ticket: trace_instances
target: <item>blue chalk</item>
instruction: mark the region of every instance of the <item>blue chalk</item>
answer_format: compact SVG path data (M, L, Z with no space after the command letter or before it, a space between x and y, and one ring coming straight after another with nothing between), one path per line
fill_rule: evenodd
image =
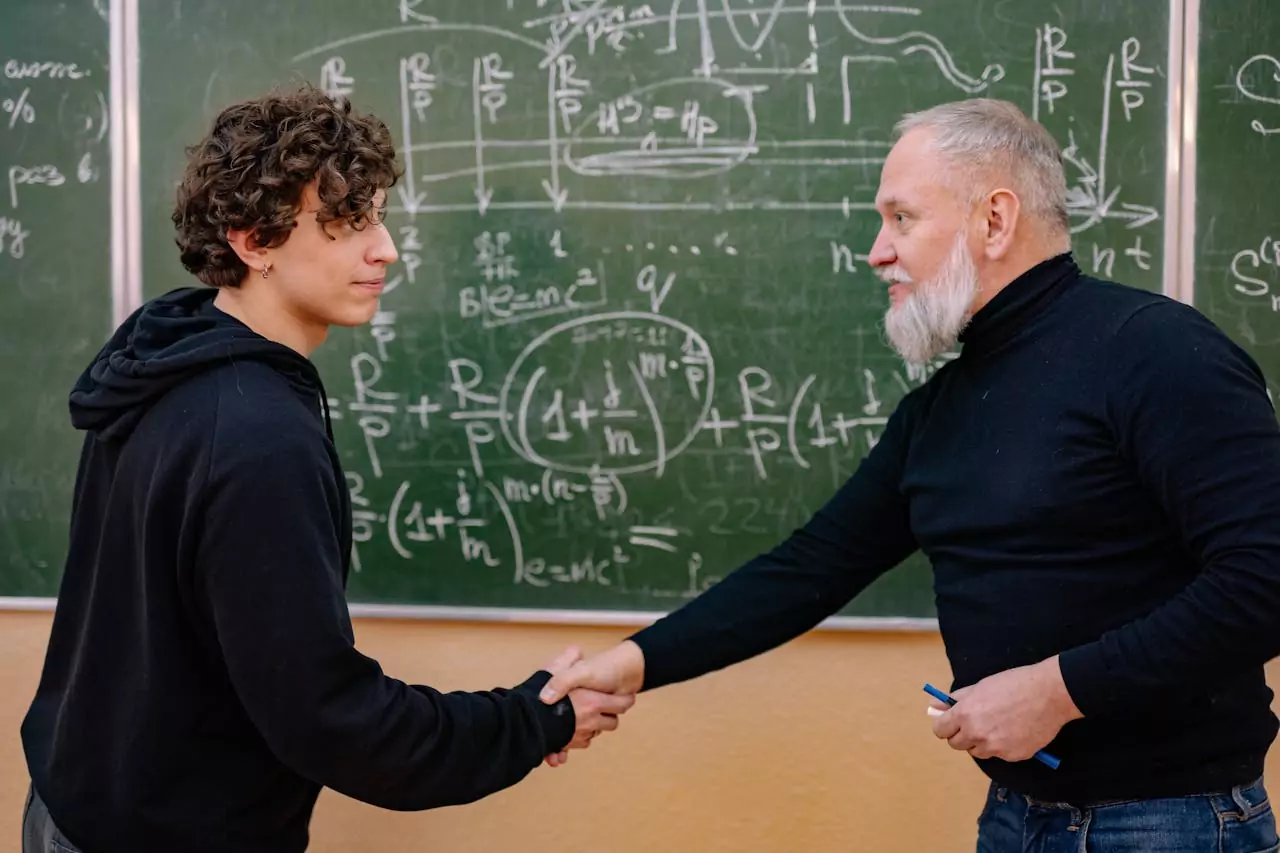
M954 699L944 692L931 685L926 683L923 688L925 692L937 699L949 705L955 705L956 703ZM1057 769L1060 763L1059 759L1046 752L1040 750L1035 753L1034 757L1052 769Z

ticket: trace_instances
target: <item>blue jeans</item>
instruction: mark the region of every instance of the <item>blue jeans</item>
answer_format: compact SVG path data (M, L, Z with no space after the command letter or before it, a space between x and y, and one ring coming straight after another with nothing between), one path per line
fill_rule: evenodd
M1280 849L1275 819L1261 778L1252 784L1238 786L1227 792L1194 796L1113 802L1084 807L1035 801L992 783L979 823L977 853L1277 853Z
M22 853L79 853L78 849L65 838L54 824L43 802L32 786L29 791L23 816Z

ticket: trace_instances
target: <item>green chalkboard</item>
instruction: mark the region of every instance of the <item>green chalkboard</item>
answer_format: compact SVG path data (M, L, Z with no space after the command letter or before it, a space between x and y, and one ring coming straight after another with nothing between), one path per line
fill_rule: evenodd
M408 171L388 221L402 254L373 325L335 333L316 357L327 382L356 507L357 562L349 596L361 603L664 611L789 534L853 472L902 394L927 378L892 356L877 330L887 297L864 261L879 223L871 207L892 126L902 112L977 94L1013 99L1059 136L1067 157L1078 255L1086 267L1153 290L1161 283L1169 25L1167 10L1145 3L1019 0L973 5L940 0L870 8L841 2L694 0L651 2L334 2L142 0L140 25L145 292L152 295L188 282L178 264L168 217L184 144L199 138L220 106L302 77L384 117L407 155ZM846 615L928 617L934 612L928 568L919 556L877 582Z
M67 526L80 440L69 424L66 403L70 387L111 329L111 205L108 31L105 1L49 2L45 0L9 0L0 14L0 176L5 181L0 198L0 398L0 578L0 596L48 596L56 594L66 547Z
M1195 277L1195 304L1260 361L1273 397L1280 389L1280 277L1280 139L1280 16L1274 3L1263 0L1202 0L1199 24L1199 84L1196 117Z

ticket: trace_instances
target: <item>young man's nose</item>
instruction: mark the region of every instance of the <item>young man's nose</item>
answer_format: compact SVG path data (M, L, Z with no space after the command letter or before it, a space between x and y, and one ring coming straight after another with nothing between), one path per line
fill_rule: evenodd
M398 260L398 252L388 229L383 227L375 230L378 238L370 250L370 261L391 265Z

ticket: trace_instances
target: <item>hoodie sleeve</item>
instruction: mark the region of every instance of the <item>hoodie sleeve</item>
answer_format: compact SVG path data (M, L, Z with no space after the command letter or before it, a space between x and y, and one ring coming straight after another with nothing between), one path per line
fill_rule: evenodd
M246 441L215 441L197 557L197 576L232 683L246 711L274 754L297 774L359 800L388 809L417 810L471 802L515 784L571 739L575 726L573 708L567 699L551 707L536 695L549 676L543 671L512 690L442 693L425 686L411 686L384 674L377 662L356 650L343 589L338 480L323 444L312 437L292 442L281 437L278 424Z

